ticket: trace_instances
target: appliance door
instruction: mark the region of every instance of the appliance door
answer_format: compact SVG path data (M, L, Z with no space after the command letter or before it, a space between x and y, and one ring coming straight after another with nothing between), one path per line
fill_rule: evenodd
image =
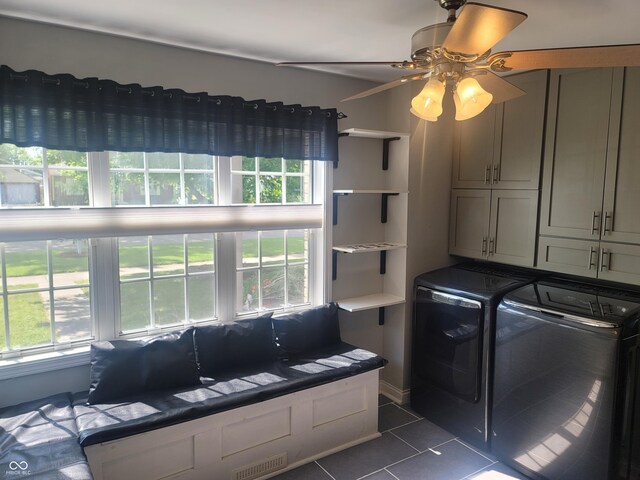
M483 308L480 302L459 296L445 293L423 287L417 287L416 292L414 320L413 369L414 380L433 385L465 401L474 403L479 400L481 392L481 366L483 319Z
M537 311L528 306L518 306L505 300L501 303L497 311L493 411L493 454L532 477L553 480L602 480L610 478L610 456L613 421L616 365L620 331L614 324L599 322L551 311Z

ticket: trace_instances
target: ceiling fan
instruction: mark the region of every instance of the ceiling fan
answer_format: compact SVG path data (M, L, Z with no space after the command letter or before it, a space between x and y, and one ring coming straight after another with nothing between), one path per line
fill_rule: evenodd
M334 65L384 65L415 72L347 98L342 101L362 98L416 80L428 80L420 93L412 99L410 112L427 121L436 121L442 113L442 102L447 85L452 85L457 120L465 120L480 114L490 103L499 103L516 98L527 93L492 72L502 73L514 70L597 67L640 66L640 44L512 51L491 52L491 48L527 18L525 13L494 6L460 0L436 0L448 13L448 21L425 27L415 32L412 38L411 61L380 62L280 62L277 66ZM456 11L462 9L456 18Z

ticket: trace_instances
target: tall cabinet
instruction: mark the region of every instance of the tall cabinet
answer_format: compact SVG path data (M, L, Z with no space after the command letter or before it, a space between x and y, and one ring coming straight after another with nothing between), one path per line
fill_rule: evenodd
M544 70L509 76L508 80L525 91L527 95L508 102L491 106L478 116L456 124L454 135L449 250L451 254L518 265L534 266L538 204L538 193L543 140L547 81L548 74Z
M340 158L333 176L333 220L331 253L332 287L332 297L342 310L353 312L368 310L377 311L379 325L384 325L388 306L402 306L391 313L404 316L406 277L409 135L404 133L368 130L351 128L340 132Z
M629 283L640 284L640 177L640 137L637 133L640 128L640 68L601 69L554 71L551 76L549 91L549 107L546 138L538 256L538 266L544 269Z

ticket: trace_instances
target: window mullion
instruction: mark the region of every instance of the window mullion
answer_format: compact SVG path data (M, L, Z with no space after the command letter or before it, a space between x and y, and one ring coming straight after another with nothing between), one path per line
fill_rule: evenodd
M91 206L96 207L112 207L112 201L110 183L109 156L109 152L90 152L88 155L88 166L89 188Z
M8 351L10 348L10 333L9 320L8 297L7 277L5 257L5 249L4 245L0 244L0 262L2 287L4 318L3 327L5 334L5 346Z
M217 310L219 321L226 323L230 322L235 316L235 302L237 293L236 253L236 234L232 233L219 233L217 236L216 246L217 252L216 256L217 262L216 268L217 276Z
M43 185L44 207L51 207L51 200L49 178L49 172L47 154L47 149L43 147L42 151L43 159L42 157L43 163Z
M149 268L149 279L150 311L150 329L156 329L155 314L155 292L154 283L155 277L153 265L153 240L151 236L148 236L147 239L148 258Z
M184 312L185 323L189 323L190 321L189 298L188 294L189 288L189 281L188 258L189 253L188 250L188 235L183 235L183 263L184 273L183 294L185 307Z
M54 299L55 301L54 290L53 263L51 241L47 240L46 243L47 263L48 279L49 312L50 318L50 325L51 343L55 346L57 343L56 339L55 314Z

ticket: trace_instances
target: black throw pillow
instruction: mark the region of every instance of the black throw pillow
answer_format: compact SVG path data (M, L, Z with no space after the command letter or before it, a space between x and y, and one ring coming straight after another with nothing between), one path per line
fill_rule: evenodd
M193 344L193 327L184 331L165 334L146 340L119 340L96 342L91 345L90 389L87 403L94 404L119 399L123 399L129 396L146 392L201 384L196 362Z
M278 317L274 317L272 321L277 341L284 355L296 355L334 345L341 341L338 317L338 304L332 303L300 312L288 314Z
M197 360L201 375L208 377L213 377L223 372L266 361L273 361L276 356L271 320L272 313L270 312L256 318L237 321L231 324L224 324L196 327L194 337Z

